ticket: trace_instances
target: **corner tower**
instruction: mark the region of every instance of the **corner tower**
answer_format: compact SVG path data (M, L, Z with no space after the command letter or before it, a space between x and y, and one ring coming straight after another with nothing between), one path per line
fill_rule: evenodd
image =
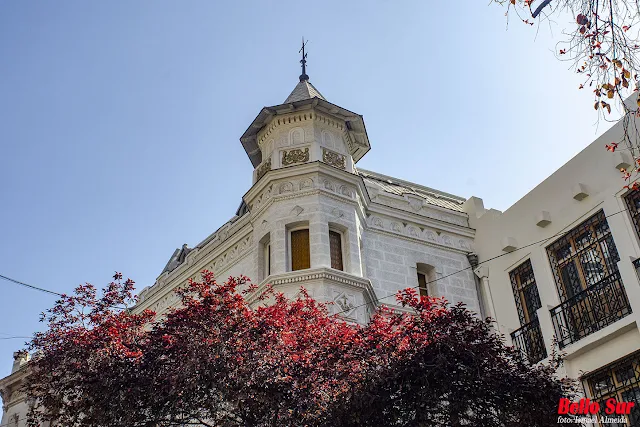
M303 52L302 66L303 71L296 86L282 104L263 108L240 139L245 150L254 167L253 184L257 182L269 171L303 163L319 161L353 173L355 163L369 151L370 146L363 118L358 114L331 103L312 85L306 72L306 57Z
M333 302L335 312L354 322L367 322L375 297L370 280L364 276L362 249L362 238L365 220L364 205L366 189L354 166L368 151L370 146L362 116L331 103L312 85L306 72L306 55L302 47L302 73L297 84L282 104L263 108L242 136L241 141L254 168L252 187L243 198L253 228L254 260L257 269L254 280L261 287L270 284L279 291L293 298L303 286L318 301Z

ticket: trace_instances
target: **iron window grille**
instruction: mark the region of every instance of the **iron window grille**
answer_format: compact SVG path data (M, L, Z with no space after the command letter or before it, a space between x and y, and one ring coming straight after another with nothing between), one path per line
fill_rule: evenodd
M541 303L536 283L534 274L530 260L527 260L514 269L509 274L515 301L521 326L527 323L537 316L536 312L541 307Z
M608 399L612 398L618 401L630 402L632 401L636 403L632 409L630 414L626 417L626 423L622 425L633 427L640 427L640 350L627 356L615 362L586 375L583 378L583 384L585 391L589 393L591 399L600 403L601 408L605 407L605 403ZM622 426L619 424L603 424L603 426Z
M620 259L603 211L601 210L546 248L548 254L561 304L551 310L552 317L560 346L563 347L605 327L631 313L629 302L616 264Z
M638 237L640 238L640 190L634 190L629 192L623 197Z
M512 270L509 274L521 328L511 333L511 337L514 344L527 358L530 363L535 363L547 357L547 352L536 311L541 307L541 303L532 266L529 259Z

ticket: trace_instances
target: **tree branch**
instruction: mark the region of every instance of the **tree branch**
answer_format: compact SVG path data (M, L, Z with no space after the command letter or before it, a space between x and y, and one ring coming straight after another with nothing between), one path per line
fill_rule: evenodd
M535 18L539 15L542 10L543 9L552 1L550 0L544 0L536 9L532 14L532 17Z

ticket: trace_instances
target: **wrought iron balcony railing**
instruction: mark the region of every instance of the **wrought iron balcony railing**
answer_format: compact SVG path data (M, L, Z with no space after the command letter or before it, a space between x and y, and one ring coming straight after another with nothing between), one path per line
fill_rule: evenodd
M515 331L511 333L511 337L514 344L523 354L531 364L537 363L547 357L547 352L540 326L538 318L536 317L531 321Z
M615 272L554 308L550 310L559 346L563 348L607 326L628 315L632 312L619 272Z

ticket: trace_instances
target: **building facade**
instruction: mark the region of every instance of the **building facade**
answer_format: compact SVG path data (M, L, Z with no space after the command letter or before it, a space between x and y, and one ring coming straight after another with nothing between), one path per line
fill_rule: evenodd
M505 211L485 210L481 199L472 198L467 202L470 225L476 230L474 245L479 264L474 271L487 290L487 313L496 320L496 327L534 363L546 361L556 347L565 354L564 368L569 376L581 380L585 396L594 401L603 402L610 398L640 403L640 332L637 325L640 312L640 284L637 272L640 254L640 191L627 190L620 169L633 169L634 162L627 149L620 149L613 153L606 151L605 145L622 139L625 123L619 122L512 206ZM636 408L628 418L628 425L640 426L640 411Z
M201 270L212 270L219 279L243 274L263 289L268 283L292 298L304 287L315 299L334 303L329 307L349 321L365 323L380 304L395 306L396 291L415 286L420 293L464 303L473 311L496 320L495 327L533 363L544 363L557 345L565 354L565 374L583 381L585 395L599 401L612 397L620 400L640 402L640 282L636 271L640 266L640 191L624 190L619 169L632 167L633 160L624 149L611 154L604 149L605 144L621 139L625 127L620 122L504 212L485 208L480 198L466 199L378 173L359 169L356 163L371 149L363 117L326 100L304 74L284 103L262 109L239 140L253 166L253 184L243 197L234 217L197 245L176 249L154 284L142 290L137 310L149 308L161 314L178 302L173 289L199 277ZM2 426L24 427L27 403L19 390L28 370L28 354L16 353L12 374L0 381L3 409ZM640 413L632 412L627 424L640 426Z
M482 312L480 292L469 262L475 233L469 223L465 199L420 185L357 168L356 164L371 148L362 116L327 101L303 73L298 84L282 104L263 108L239 140L254 168L252 186L243 197L236 214L225 224L193 248L184 245L175 251L153 286L142 289L137 310L150 308L161 314L178 301L173 289L192 279L199 279L201 270L209 270L222 280L230 276L246 275L261 288L269 284L290 297L295 297L302 286L317 300L329 302L332 310L351 322L366 323L377 306L384 304L394 306L397 291L410 287L418 287L421 293L465 303L473 311ZM0 381L3 403L2 426L24 427L27 404L18 389L28 366L24 355L19 355L12 374Z

